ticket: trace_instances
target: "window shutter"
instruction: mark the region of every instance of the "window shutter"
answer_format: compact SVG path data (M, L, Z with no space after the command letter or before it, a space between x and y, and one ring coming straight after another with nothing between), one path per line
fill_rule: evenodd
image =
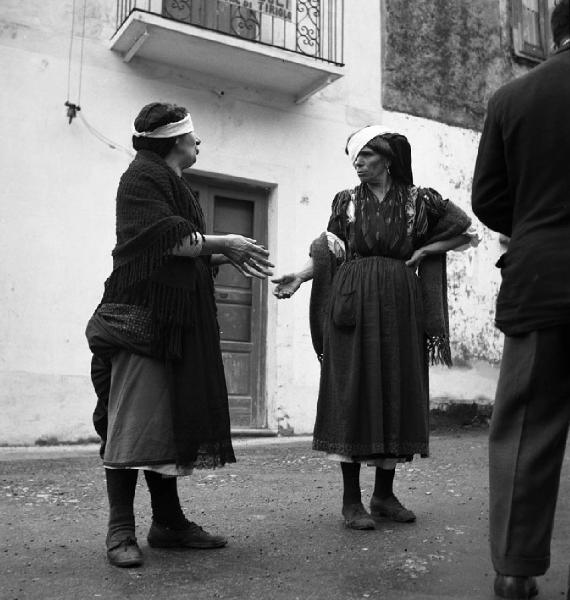
M513 48L515 55L537 62L543 61L548 57L550 41L549 10L549 0L511 0L511 18L513 41Z

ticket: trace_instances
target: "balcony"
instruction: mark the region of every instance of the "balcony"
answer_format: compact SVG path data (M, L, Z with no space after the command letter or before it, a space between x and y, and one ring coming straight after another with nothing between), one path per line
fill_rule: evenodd
M291 98L298 104L343 75L343 32L344 0L117 0L117 29L111 40L111 49L121 54L126 63L136 57L211 75L219 79L250 88L268 90Z

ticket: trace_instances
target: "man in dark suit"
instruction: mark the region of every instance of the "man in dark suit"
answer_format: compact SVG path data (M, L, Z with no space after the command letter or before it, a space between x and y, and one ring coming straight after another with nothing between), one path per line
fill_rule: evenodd
M552 12L551 23L556 52L546 61L524 76L500 88L490 100L475 169L472 200L473 211L487 227L511 238L508 249L496 265L502 268L502 283L497 301L496 324L506 337L489 440L490 472L490 524L492 561L496 571L495 592L499 597L527 599L538 593L535 577L545 573L550 563L550 544L562 465L570 420L570 0L560 0Z

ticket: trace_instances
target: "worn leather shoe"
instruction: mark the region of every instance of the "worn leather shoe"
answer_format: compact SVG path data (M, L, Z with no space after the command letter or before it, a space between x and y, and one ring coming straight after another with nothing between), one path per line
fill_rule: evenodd
M180 548L213 549L223 547L227 545L227 540L224 536L214 535L207 532L201 527L195 523L186 520L186 527L179 529L172 529L161 525L153 521L147 537L148 543L151 547L160 548Z
M512 600L528 600L538 594L538 586L534 577L516 576L512 576L497 574L495 578L494 587L495 596Z
M359 530L368 530L376 528L374 522L364 507L362 503L354 503L356 504L343 505L342 510L345 526L348 528Z
M408 523L416 521L416 515L410 510L406 509L394 495L387 498L381 499L375 496L372 496L370 504L371 514L373 518L380 518L384 517L396 522Z
M107 557L110 563L114 566L123 568L140 566L143 562L143 556L135 537L127 537L115 542L108 542L107 547Z

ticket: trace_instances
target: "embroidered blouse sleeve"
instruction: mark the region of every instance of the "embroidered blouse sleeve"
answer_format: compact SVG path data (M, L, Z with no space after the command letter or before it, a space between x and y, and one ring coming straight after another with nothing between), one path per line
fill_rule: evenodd
M428 231L434 227L442 216L445 214L449 201L442 198L442 196L435 190L431 188L418 188L418 194L419 198L425 208L428 222Z
M346 244L347 240L348 220L347 210L351 199L350 193L347 189L336 194L333 200L331 210L331 214L327 228L327 231L332 233L342 240Z

